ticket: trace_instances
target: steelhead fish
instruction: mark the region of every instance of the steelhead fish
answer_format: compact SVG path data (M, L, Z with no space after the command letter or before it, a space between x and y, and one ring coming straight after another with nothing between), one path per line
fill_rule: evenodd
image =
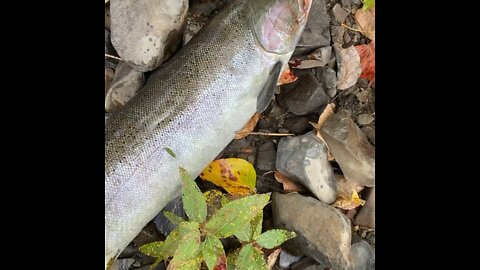
M306 23L312 0L233 0L195 36L170 60L153 74L143 89L105 123L105 268L128 245L149 221L153 219L168 202L181 194L179 167L183 167L193 176L197 176L233 139L236 131L240 130L256 111L263 111L271 100L280 72L290 58ZM171 149L176 157L168 153L166 149Z

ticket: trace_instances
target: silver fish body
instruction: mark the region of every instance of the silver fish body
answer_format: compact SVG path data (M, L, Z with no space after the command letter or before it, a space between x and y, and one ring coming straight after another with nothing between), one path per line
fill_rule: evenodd
M262 27L257 24L273 23L268 9L273 5L307 3L302 12L309 10L310 1L296 0L273 0L259 1L239 0L232 2L220 13L166 64L153 74L143 89L122 108L108 119L105 128L105 266L119 254L141 230L166 204L181 193L181 183L178 167L183 167L193 176L198 175L224 148L234 137L235 131L240 130L256 111L259 94L272 79L272 71L275 66L286 64L303 29L304 21L299 24L298 29L284 28L295 32L295 36L289 42L268 44L258 38L260 34L254 29L271 33L272 27ZM176 157L170 155L165 148L171 149ZM295 14L296 9L288 12ZM264 47L271 48L271 53Z

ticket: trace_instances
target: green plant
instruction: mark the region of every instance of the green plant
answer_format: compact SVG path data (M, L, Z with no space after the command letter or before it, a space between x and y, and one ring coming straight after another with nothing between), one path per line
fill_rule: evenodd
M140 251L157 259L150 269L154 269L162 260L168 261L171 257L167 270L177 269L188 270L199 270L203 260L209 270L234 269L268 269L264 258L262 248L270 249L280 245L287 240L296 236L294 232L277 229L262 233L263 209L269 202L270 194L257 194L230 201L225 196L216 194L220 197L221 208L207 211L207 198L217 196L213 193L203 195L194 180L185 169L180 168L182 183L182 200L188 221L169 212L164 212L166 217L177 226L164 241L153 242L140 247ZM234 236L240 241L243 246L226 256L223 246L219 239Z
M375 0L364 0L363 3L363 5L362 10L365 11L369 9L369 8L373 8L375 5Z

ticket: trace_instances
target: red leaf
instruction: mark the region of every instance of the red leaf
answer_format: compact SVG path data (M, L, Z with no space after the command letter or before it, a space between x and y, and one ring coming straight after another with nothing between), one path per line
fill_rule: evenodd
M375 41L373 40L367 45L359 45L355 46L359 54L362 68L362 73L360 77L363 78L367 78L370 82L370 84L374 84L375 78Z

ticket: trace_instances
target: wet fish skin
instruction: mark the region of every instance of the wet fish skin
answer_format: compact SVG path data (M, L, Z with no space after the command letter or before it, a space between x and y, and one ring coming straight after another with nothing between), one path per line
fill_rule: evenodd
M262 1L238 0L230 3L182 49L167 63L155 73L140 92L106 121L105 128L105 266L119 254L141 230L166 204L181 193L181 183L178 167L183 167L192 175L196 176L218 155L257 110L257 98L262 90L272 79L272 69L280 63L286 65L294 49L283 52L284 44L272 43L268 44L258 39L259 33L255 29L257 21L264 22L265 10L257 7L268 7L279 3L291 5L302 3L307 5L304 12L308 13L311 1L298 0L266 0ZM294 34L298 37L303 30L303 20ZM171 149L176 157L170 155L165 148ZM293 37L294 47L298 38ZM265 46L272 52L266 51Z

